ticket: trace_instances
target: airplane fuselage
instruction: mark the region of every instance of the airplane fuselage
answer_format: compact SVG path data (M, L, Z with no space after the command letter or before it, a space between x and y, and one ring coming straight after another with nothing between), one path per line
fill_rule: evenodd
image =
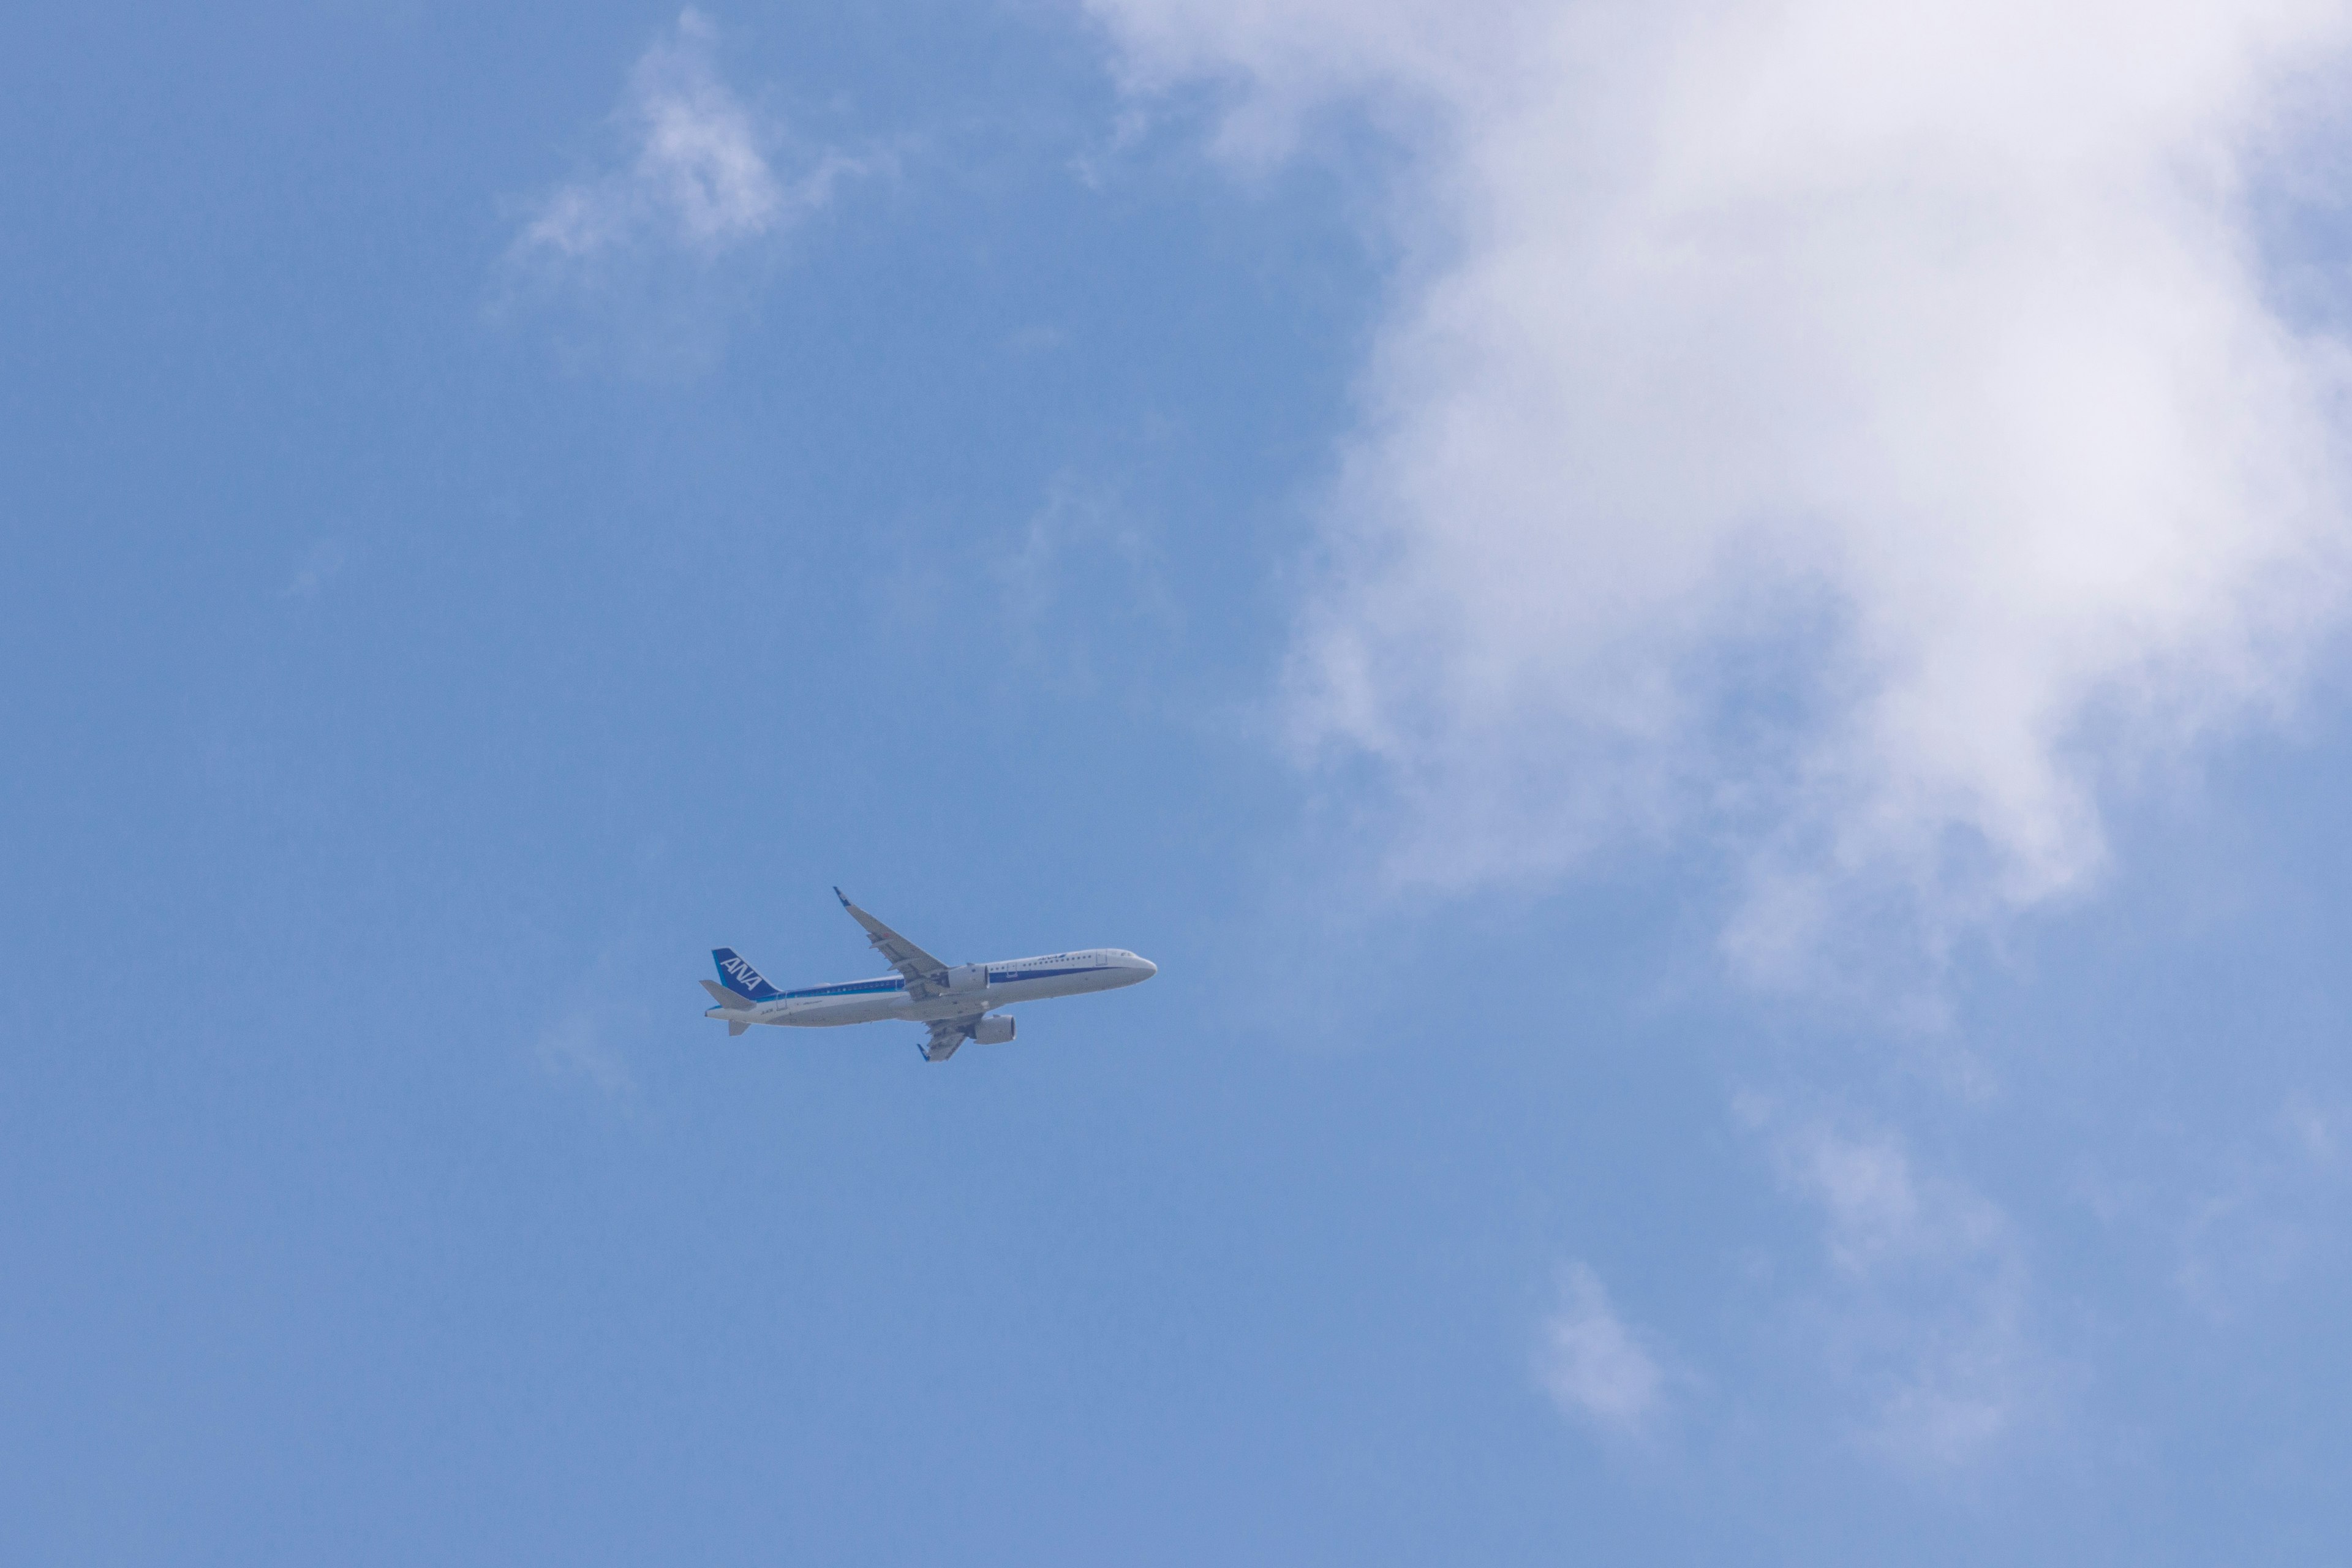
M1023 1002L1117 989L1140 983L1157 973L1156 965L1126 950L1088 950L946 968L945 984L925 998L909 997L908 980L896 974L787 991L773 998L708 1009L707 1016L734 1022L785 1026L826 1026L888 1020L931 1021L971 1016Z

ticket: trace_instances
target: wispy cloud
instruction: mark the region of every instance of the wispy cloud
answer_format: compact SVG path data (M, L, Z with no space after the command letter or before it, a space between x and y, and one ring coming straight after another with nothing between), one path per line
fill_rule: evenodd
M1168 583L1157 541L1138 510L1113 489L1066 469L1053 477L1043 502L1023 526L1017 542L994 555L990 569L1010 632L1028 661L1051 668L1056 681L1070 689L1091 689L1111 672L1103 667L1105 652L1134 653L1146 645L1145 629L1171 637L1181 631L1182 613ZM1116 637L1102 638L1106 616L1115 620Z
M625 1100L635 1093L636 1084L625 1056L608 1040L600 1012L587 1006L567 1011L546 1025L537 1042L536 1056L541 1068L554 1076L583 1080L608 1098Z
M1411 154L1395 186L1395 231L1409 252L1328 510L1332 568L1301 612L1293 693L1302 740L1379 759L1392 787L1394 873L1423 884L1549 877L1630 834L1726 847L1749 894L1727 943L1755 973L1802 976L1838 926L1925 945L2086 885L2105 856L2099 794L2117 771L2290 700L2302 661L2346 605L2345 347L2278 313L2248 202L2305 75L2342 68L2352 12L2301 0L1680 0L1633 8L1535 0L1091 0L1139 89L1207 81L1223 95L1227 149L1276 158L1320 111L1363 109Z
M722 80L717 66L718 29L703 14L689 7L635 64L614 119L621 147L612 165L563 184L525 205L525 220L507 253L509 281L525 289L561 294L578 303L599 299L620 309L643 308L651 294L658 313L675 317L684 309L709 310L724 302L714 293L722 266L756 264L772 255L774 243L830 203L842 179L874 169L877 159L798 144L781 118L743 100Z
M322 541L315 544L306 552L299 568L282 591L281 596L295 599L316 598L323 589L341 574L346 563L346 553L341 545L331 541Z
M2228 1320L2273 1294L2330 1256L2341 1258L2348 1173L2352 1173L2352 1110L2300 1092L2291 1095L2266 1123L2200 1158L2183 1159L2195 1171L2179 1211L2178 1256L2173 1280L2189 1302L2210 1320Z
M1635 1436L1650 1431L1663 1410L1666 1378L1659 1362L1617 1313L1599 1277L1580 1260L1560 1270L1558 1306L1544 1323L1535 1363L1538 1383L1564 1413L1614 1436Z
M1865 1408L1857 1431L1873 1447L1904 1463L1937 1470L1967 1465L1999 1452L2002 1441L2047 1412L2053 1367L2028 1333L2029 1279L2023 1249L2008 1217L1999 1207L1956 1178L1923 1174L1903 1137L1885 1126L1786 1117L1761 1098L1744 1097L1734 1109L1765 1138L1784 1188L1820 1208L1830 1282L1812 1309L1827 1364Z

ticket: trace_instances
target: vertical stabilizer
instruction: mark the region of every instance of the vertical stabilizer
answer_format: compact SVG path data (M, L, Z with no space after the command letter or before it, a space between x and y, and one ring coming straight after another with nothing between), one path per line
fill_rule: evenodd
M748 1001L755 1003L776 999L783 994L764 979L753 966L730 948L722 947L712 951L721 985Z

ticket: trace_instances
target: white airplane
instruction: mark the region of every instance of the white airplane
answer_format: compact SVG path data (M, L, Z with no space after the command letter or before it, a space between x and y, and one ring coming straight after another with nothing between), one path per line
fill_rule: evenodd
M869 942L897 971L897 975L781 992L730 947L712 950L720 979L700 983L718 1004L704 1016L727 1021L731 1038L753 1025L825 1026L891 1019L922 1022L929 1032L919 1051L928 1061L945 1061L967 1040L996 1045L1014 1038L1015 1019L988 1015L1013 1003L1120 988L1145 981L1157 973L1157 965L1126 950L1088 950L992 963L949 965L918 947L854 904L835 888L843 906L867 933Z

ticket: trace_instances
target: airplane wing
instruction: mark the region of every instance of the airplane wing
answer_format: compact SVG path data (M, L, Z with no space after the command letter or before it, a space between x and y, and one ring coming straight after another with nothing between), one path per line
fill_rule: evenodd
M851 902L836 886L834 890L846 910L866 931L870 943L906 981L908 997L918 1000L927 999L945 985L944 973L948 966Z
M974 1015L960 1018L938 1020L930 1023L928 1041L921 1048L926 1060L935 1062L947 1060L970 1036L979 1016Z

